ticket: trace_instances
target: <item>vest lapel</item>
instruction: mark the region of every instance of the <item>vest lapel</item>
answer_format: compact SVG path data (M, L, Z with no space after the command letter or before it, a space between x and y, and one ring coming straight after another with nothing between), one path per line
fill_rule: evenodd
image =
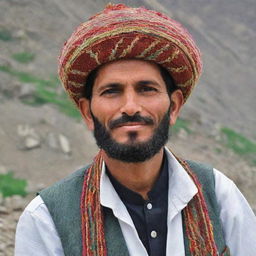
M129 254L123 235L118 221L114 216L112 212L113 211L108 208L104 208L104 221L105 235L107 250L107 255L110 256L122 255L123 256L129 256Z

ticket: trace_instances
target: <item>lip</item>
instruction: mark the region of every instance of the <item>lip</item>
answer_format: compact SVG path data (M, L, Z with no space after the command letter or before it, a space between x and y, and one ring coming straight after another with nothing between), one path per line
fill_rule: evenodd
M139 122L126 122L128 123L124 123L117 126L116 128L127 127L133 127L133 128L145 126L145 123Z
M145 123L137 122L133 122L129 123L130 122L122 124L121 124L114 128L118 129L119 128L127 130L132 130L144 128L146 125Z

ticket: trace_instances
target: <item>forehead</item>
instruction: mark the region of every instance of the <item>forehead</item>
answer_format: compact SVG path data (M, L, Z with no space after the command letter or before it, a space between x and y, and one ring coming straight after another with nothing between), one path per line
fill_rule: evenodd
M163 83L163 79L161 75L160 69L158 65L152 62L140 60L136 60L132 59L133 60L120 60L105 64L99 68L95 82L96 88L98 84L110 82L119 82L145 80L153 80L160 83Z
M105 64L99 68L98 73L98 75L103 73L104 74L110 71L114 73L119 72L131 72L138 69L148 71L152 71L155 73L160 73L160 70L157 64L154 63L149 61L139 60L133 59L129 59L127 60L121 60L115 61Z

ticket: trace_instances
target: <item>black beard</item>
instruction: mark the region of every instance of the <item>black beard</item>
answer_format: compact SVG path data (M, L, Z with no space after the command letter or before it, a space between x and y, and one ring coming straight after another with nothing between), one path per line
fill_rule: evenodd
M131 132L128 134L129 138L129 143L119 143L114 140L104 125L102 125L98 119L92 114L94 122L94 136L96 140L98 147L104 150L109 157L129 163L142 162L151 158L160 151L161 148L168 142L169 133L170 107L163 117L161 121L154 131L154 132L150 139L144 142L136 142L137 132ZM148 117L142 117L139 115L130 116L124 115L117 120L112 121L109 125L112 129L123 123L130 122L142 122L147 125L153 125L154 123L152 119Z

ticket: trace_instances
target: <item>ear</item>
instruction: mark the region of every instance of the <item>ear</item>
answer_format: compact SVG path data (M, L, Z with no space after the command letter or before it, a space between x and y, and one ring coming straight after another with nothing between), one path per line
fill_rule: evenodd
M180 112L182 106L184 102L184 99L182 91L179 89L177 90L175 90L171 95L171 106L170 121L170 125L173 126L175 124Z
M94 130L94 124L93 119L91 114L90 105L90 101L88 99L84 98L80 98L79 101L79 109L82 116L89 130Z

